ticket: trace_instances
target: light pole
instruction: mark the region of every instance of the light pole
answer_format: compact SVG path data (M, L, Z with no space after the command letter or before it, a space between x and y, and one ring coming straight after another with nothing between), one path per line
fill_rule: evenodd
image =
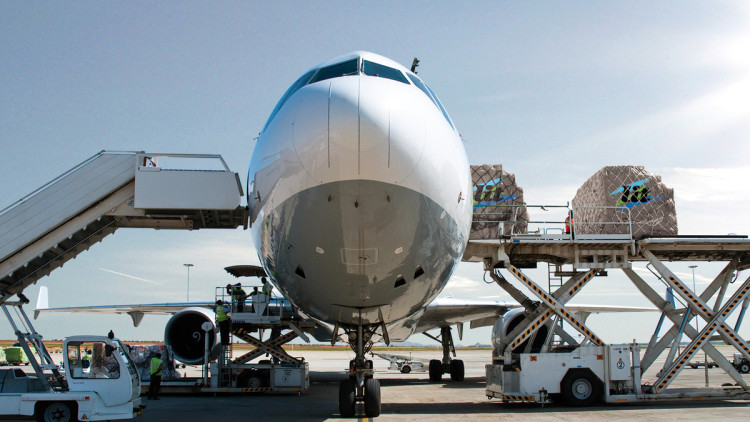
M187 267L187 301L189 301L189 290L190 272L190 267L194 266L193 264L187 263L186 264L182 264L186 267Z

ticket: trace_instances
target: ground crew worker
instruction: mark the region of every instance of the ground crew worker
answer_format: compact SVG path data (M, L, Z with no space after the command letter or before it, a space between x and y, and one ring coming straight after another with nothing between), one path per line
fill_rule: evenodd
M263 284L262 291L262 293L268 295L270 299L272 293L273 287L270 282L269 283L266 277L262 277L261 280Z
M261 280L263 284L261 291L262 294L266 296L263 299L267 305L266 306L263 313L264 315L268 315L269 307L267 306L270 301L273 288L271 284L266 278L267 277L262 277Z
M224 304L222 300L217 300L214 308L217 318L219 325L220 331L221 345L229 345L229 333L231 322L230 318L227 313L230 312L230 308L228 305Z
M237 283L237 284L233 286L229 283L226 288L228 294L231 294L233 300L236 304L236 312L244 312L244 307L247 296L247 293L242 289L241 284Z
M86 350L84 354L81 359L83 368L88 368L90 367L91 359L91 350Z
M256 312L255 308L256 310L255 304L257 303L258 299L258 295L260 294L257 286L253 286L253 291L250 296L251 298L251 312Z
M157 353L151 358L150 369L150 381L148 395L148 399L159 400L158 394L159 394L161 380L162 376L162 372L164 367L164 363L161 359L161 353Z

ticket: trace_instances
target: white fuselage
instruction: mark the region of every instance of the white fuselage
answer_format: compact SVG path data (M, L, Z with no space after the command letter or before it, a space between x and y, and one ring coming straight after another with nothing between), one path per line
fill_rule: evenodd
M441 291L466 247L472 212L470 172L463 144L442 106L414 74L386 58L369 53L356 52L324 63L304 75L281 100L257 141L249 171L248 201L255 245L263 265L272 281L293 304L309 315L322 321L349 325L391 323L415 315ZM337 76L318 76L323 71Z

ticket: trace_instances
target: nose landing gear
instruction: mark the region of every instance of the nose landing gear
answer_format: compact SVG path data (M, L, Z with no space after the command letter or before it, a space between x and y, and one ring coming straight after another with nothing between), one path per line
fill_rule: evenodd
M339 384L339 411L342 417L354 417L356 413L356 406L359 402L363 405L365 416L370 417L378 417L381 413L381 404L380 385L379 381L373 378L374 373L372 360L365 359L365 355L372 347L371 339L377 326L369 327L359 325L355 328L346 330L350 345L355 353L355 359L351 361L346 373L350 377Z

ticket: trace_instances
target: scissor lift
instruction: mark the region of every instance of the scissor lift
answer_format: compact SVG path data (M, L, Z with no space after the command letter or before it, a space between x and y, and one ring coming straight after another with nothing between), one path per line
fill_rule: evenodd
M210 366L210 384L200 390L204 392L243 393L281 392L301 394L309 389L309 364L302 358L296 358L289 355L282 346L298 337L310 341L303 330L314 327L315 323L307 323L299 320L290 303L282 298L272 298L264 294L251 295L240 313L236 302L221 288L217 288L216 299L232 304L230 344L222 346L218 361ZM234 338L240 339L255 348L238 357L234 357L233 350ZM253 361L267 355L265 360ZM265 340L264 333L271 333Z
M576 392L560 390L577 388L579 396L598 392L603 401L620 402L690 398L750 398L750 387L730 361L708 339L717 334L744 358L750 358L748 343L737 333L750 300L750 276L725 300L730 283L737 279L740 271L750 268L750 240L743 236L700 236L633 240L629 236L577 239L568 234L556 235L539 234L515 236L504 239L471 241L464 256L464 261L482 261L493 280L525 307L525 317L494 350L492 365L487 365L487 395L507 401L545 402L558 392L575 404L588 404L576 401ZM566 305L594 276L605 275L607 269L620 269L636 287L662 314L642 359L639 345L607 345ZM718 388L668 389L670 384L691 359L702 349L734 380L735 385ZM724 268L701 294L692 291L667 265L673 261L726 261ZM554 291L548 291L521 271L535 266L539 262L572 267L567 280ZM659 294L632 269L632 262L648 262L656 271L656 275L667 287L666 298ZM544 324L552 327L542 347L532 353L515 349L534 336ZM665 366L659 371L657 380L649 385L642 385L641 375L667 350ZM593 380L570 380L571 365L586 367L590 355L590 371L596 375ZM559 327L558 321L564 321L584 337L580 343ZM523 293L506 279L501 271L508 273L532 294ZM699 332L689 322L696 316L706 322ZM673 324L672 328L659 338L663 322L668 318ZM734 325L730 325L728 318L737 308L741 309ZM677 354L683 334L692 341ZM675 307L673 292L688 306L683 308ZM544 364L551 368L568 367L567 371L539 370ZM610 360L615 355L626 360L615 362ZM713 307L707 302L715 296Z

